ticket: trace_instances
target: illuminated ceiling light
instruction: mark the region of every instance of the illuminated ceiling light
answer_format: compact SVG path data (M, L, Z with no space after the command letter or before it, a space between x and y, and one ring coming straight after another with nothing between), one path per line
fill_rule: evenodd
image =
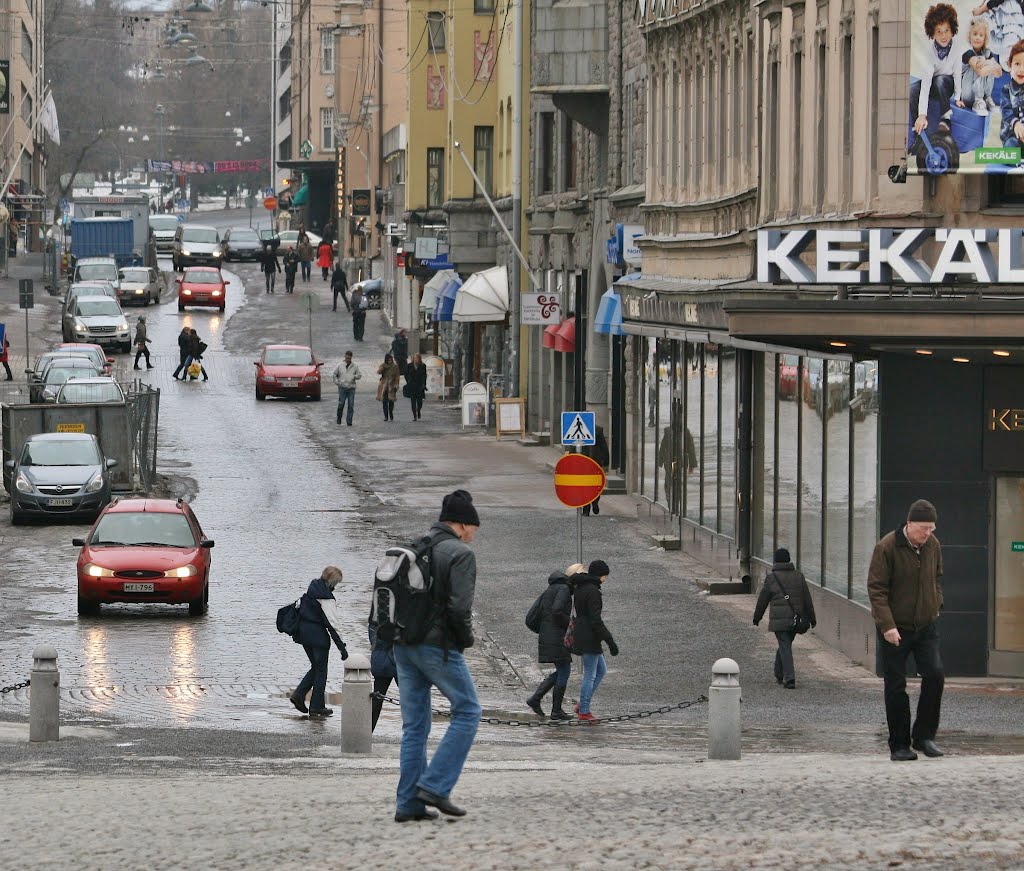
M251 142L251 138L247 135L245 136L244 136L242 142L247 143Z
M240 147L242 145L241 141L236 141L235 144L236 147Z
M952 357L953 361L959 363L968 363L970 362L969 358L963 357Z
M150 139L148 135L149 134L144 134L142 138L143 143L144 142L148 142Z
M119 132L125 132L126 128L125 125L121 124L123 125L119 125Z
M131 144L132 144L135 142L134 137L129 137L128 139L128 143Z
M924 349L917 349L914 353L925 356L930 356L934 353L930 350Z
M992 355L999 357L1009 357L1011 352L1003 350L994 350Z
M848 346L846 342L838 341L830 341L829 344L830 346L840 348L844 348Z

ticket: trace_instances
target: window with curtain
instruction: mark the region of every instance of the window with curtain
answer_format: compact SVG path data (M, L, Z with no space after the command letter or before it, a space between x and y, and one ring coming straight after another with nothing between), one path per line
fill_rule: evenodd
M441 52L446 50L445 12L439 11L429 11L426 16L428 51L435 52Z
M334 74L335 40L335 33L331 30L321 30L321 73L328 74Z
M335 147L334 126L334 112L333 108L320 108L320 116L322 136L321 140L322 142L321 148L325 151L333 151Z
M494 196L494 176L493 172L494 158L494 128L490 126L476 126L474 130L474 169L488 195ZM479 188L474 184L474 196L481 196Z
M444 198L444 148L427 148L427 208L438 208L442 205Z

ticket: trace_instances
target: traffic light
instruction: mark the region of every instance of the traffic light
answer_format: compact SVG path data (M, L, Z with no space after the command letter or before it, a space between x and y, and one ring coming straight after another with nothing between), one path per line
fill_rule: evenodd
M374 191L375 203L375 213L378 215L382 215L384 208L384 190L380 187L375 187Z

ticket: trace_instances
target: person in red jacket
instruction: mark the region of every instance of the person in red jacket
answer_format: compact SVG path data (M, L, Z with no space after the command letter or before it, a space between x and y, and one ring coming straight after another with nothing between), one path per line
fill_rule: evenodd
M321 268L323 280L327 281L330 274L333 258L333 248L330 242L325 239L322 240L317 249L317 265Z
M9 350L9 342L7 339L5 333L2 351L0 351L0 363L2 363L6 373L6 380L9 381L13 380L12 372L10 368L8 360Z

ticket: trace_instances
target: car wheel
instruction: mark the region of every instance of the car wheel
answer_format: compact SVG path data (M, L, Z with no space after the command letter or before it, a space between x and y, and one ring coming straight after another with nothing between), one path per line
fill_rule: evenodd
M17 512L14 507L12 501L10 509L10 521L12 525L21 525L24 519L21 513Z
M321 392L319 391L314 394L311 395L311 398L315 401L321 401L322 397Z
M77 598L77 613L81 616L93 616L98 615L100 611L100 604L80 597Z
M263 394L256 388L255 393L256 400L263 401L266 399L266 396Z
M208 609L208 586L205 587L201 596L188 602L188 612L190 616L201 616L207 613Z

